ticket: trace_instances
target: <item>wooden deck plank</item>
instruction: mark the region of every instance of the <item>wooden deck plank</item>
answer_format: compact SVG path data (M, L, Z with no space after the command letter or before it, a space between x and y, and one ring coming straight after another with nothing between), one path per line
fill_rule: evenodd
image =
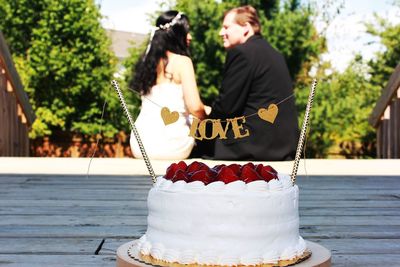
M109 186L105 189L105 185L92 185L94 184L86 185L80 184L80 186L90 186L90 188L76 188L77 184L65 185L60 185L62 184L54 185L55 184L47 185L39 184L33 185L8 184L1 187L0 190L0 195L6 195L18 197L22 195L32 197L36 194L40 194L44 191L48 191L46 194L50 196L55 193L60 193L55 191L49 191L55 187L56 186L60 190L65 190L64 197L88 195L87 197L98 197L105 193L110 194L119 192L117 199L122 199L138 195L143 199L143 196L147 196L147 192L150 188L150 186L143 186L139 187L134 185L127 185L115 187ZM368 199L371 197L378 200L395 199L400 199L400 189L394 189L393 187L386 189L336 189L312 190L302 189L303 199L307 200L310 199L317 199L324 195L330 199L338 199L346 197L346 200L354 199L359 200ZM333 190L338 192L334 195L326 194ZM126 192L120 192L120 190L125 188Z
M93 207L98 206L105 206L119 208L130 204L133 210L134 209L144 206L145 201L141 200L140 201L116 200L111 197L109 199L97 200L92 200L78 199L74 200L66 199L47 199L43 196L38 199L22 199L16 200L2 199L0 202L0 207L17 206L29 208L30 207L39 205L43 207L51 206L54 207L64 207L89 206ZM376 201L372 200L360 201L333 200L321 200L317 201L311 200L308 201L300 200L300 207L307 208L311 207L312 208L365 208L365 207L378 209L383 208L400 208L400 200L384 201Z
M22 175L0 174L0 266L115 266L115 251L118 246L143 235L146 229L146 220L147 212L146 199L151 182L148 176L104 175L95 175L88 178L84 175ZM300 188L300 233L305 239L322 244L333 251L333 266L389 266L393 261L400 262L400 176L300 176L297 181ZM98 256L93 253L104 238L105 241Z
M332 266L337 267L374 267L399 266L400 256L397 252L396 254L375 254L369 257L363 254L359 255L338 255L334 257L332 262Z
M71 226L51 226L47 225L35 226L1 226L0 238L4 238L47 237L45 238L53 237L62 238L66 237L71 238L75 237L80 238L108 238L112 237L119 238L137 238L144 234L146 230L146 225L115 225L111 226L93 225L82 225ZM346 225L340 226L334 226L300 226L300 234L306 239L322 239L339 238L380 239L399 239L400 233L400 226L383 226L379 225L367 226L350 226Z
M13 226L2 226L0 229L0 238L17 238L32 237L61 238L67 237L71 238L75 237L80 238L96 238L94 237L103 238L109 237L132 238L137 238L144 234L146 230L146 225L139 225L135 226L131 225L124 225L102 226L100 221L95 225L85 224L70 226L48 226L50 225L34 226L26 225L17 227Z
M316 239L313 242L319 243L332 251L336 255L368 255L372 253L375 254L397 254L400 250L400 244L399 239L375 239L368 242L358 239L324 239L322 240ZM102 253L106 254L116 250L120 245L128 242L133 240L121 239L106 239L102 247L108 251ZM343 249L344 242L346 245L346 249Z
M133 225L131 226L144 225L147 223L147 217L143 215L120 215L116 221L116 216L110 215L101 215L85 216L85 214L70 216L72 215L5 215L1 217L0 226L15 225L13 226L19 225L23 226L29 224L30 226L41 225L49 226L54 225L74 226L85 225L97 225L100 221L102 226L123 225ZM355 226L376 225L380 225L384 219L386 225L399 225L400 220L400 216L318 216L301 216L300 223L301 226L315 225L317 224L321 226L328 225L335 226L342 225Z
M61 254L68 255L66 254L75 255L94 255L100 244L102 243L103 239L99 238L81 238L77 237L69 238L35 238L24 237L20 238L0 238L0 254Z
M101 212L106 212L109 216L132 215L146 216L148 214L146 202L135 204L135 209L132 209L132 205L127 204L118 206L117 208L114 206L99 206L101 205L93 206L84 205L78 206L39 206L29 206L29 210L24 206L14 206L0 207L0 216L7 215L38 215L36 216L45 215L78 215L83 213L89 216L97 215ZM364 207L355 208L351 207L334 207L327 209L322 209L319 207L300 207L299 211L302 216L348 216L356 214L359 216L400 216L400 208L392 208L384 207L380 208Z
M69 267L73 266L80 267L116 267L116 257L111 255L42 255L38 254L34 255L16 254L7 254L5 255L0 255L0 266L15 267L54 267L52 266L61 267Z

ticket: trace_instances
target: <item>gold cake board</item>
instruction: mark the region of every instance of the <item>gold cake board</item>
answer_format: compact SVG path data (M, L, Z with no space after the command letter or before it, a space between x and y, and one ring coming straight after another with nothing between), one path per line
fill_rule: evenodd
M311 256L305 260L297 264L291 265L289 266L300 267L331 267L331 252L324 247L314 242L306 241L308 251L311 251ZM158 266L162 266L157 264L152 265L135 259L128 255L128 251L130 248L137 240L135 240L124 244L119 247L117 251L117 256L116 267L141 267ZM193 264L187 265L179 265L184 266L192 267L197 266ZM180 264L176 264L173 266L177 266Z

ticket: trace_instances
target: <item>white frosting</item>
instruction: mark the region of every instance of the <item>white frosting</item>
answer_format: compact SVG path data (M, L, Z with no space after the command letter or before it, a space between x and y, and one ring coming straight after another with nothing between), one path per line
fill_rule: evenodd
M157 243L153 245L151 249L150 254L156 259L162 259L163 256L165 252L165 248L163 244Z
M264 263L275 263L279 260L288 260L303 254L306 248L305 242L299 235L298 194L298 187L292 184L289 176L279 174L279 180L274 179L269 182L261 181L255 181L247 184L242 181L237 181L227 184L216 182L206 185L199 181L188 183L180 181L174 183L159 176L148 197L148 207L149 211L147 233L137 242L138 250L145 255L151 255L155 258L185 264L197 263L201 264L236 265L254 265Z

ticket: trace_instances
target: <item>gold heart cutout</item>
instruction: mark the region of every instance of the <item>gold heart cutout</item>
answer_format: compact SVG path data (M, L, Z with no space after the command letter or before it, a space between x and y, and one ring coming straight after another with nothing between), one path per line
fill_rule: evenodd
M175 122L179 119L179 113L175 111L171 112L170 112L169 108L165 107L164 106L161 110L161 116L163 120L165 125L171 124Z
M278 106L274 104L270 104L268 107L268 109L260 108L258 111L258 116L262 119L271 123L275 123L274 122L278 113Z

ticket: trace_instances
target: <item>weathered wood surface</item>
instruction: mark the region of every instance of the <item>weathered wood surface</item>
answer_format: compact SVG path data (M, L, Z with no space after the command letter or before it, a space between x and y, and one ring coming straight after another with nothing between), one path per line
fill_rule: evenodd
M377 128L381 118L386 108L390 103L395 95L400 86L400 64L398 64L391 75L388 82L386 86L382 91L382 93L375 106L369 118L369 122L373 127Z
M2 64L6 71L8 79L15 91L15 94L22 108L28 124L32 125L36 117L28 98L27 93L23 90L23 86L17 71L14 65L12 57L7 44L3 35L0 30L0 61L4 63Z
M28 129L35 119L35 116L31 106L29 103L27 95L24 91L17 72L16 71L6 43L0 30L0 156L29 156L29 146Z
M382 93L375 106L374 109L369 118L369 123L377 129L377 141L376 145L377 149L377 158L400 158L400 64L398 64L390 78L387 86L383 89Z
M141 236L146 231L146 197L151 184L150 178L142 176L106 176L52 175L14 175L0 174L0 266L115 266L115 253L119 246ZM333 266L400 266L400 175L375 177L367 176L320 176L298 177L297 181L300 187L300 204L301 234L305 239L319 243L332 251Z

